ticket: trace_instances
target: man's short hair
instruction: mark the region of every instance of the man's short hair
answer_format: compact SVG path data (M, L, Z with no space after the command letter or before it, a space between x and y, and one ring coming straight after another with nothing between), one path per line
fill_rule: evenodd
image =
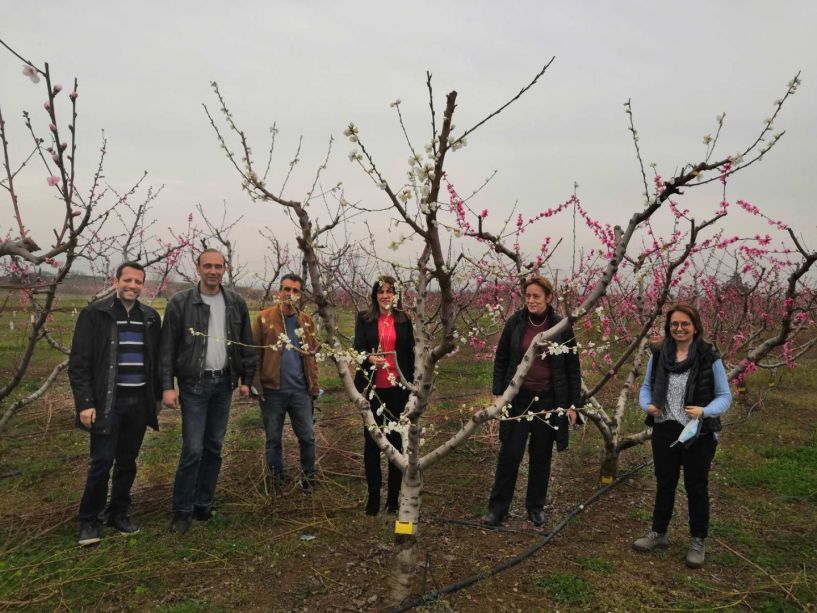
M295 273L288 273L283 275L280 280L279 289L283 289L283 282L288 280L299 283L301 288L304 288L304 283L303 278L299 275Z
M141 271L143 274L143 279L146 275L145 269L143 265L137 262L133 261L125 261L118 266L116 270L115 277L117 280L120 279L125 268L132 268Z
M221 255L223 261L226 266L226 258L224 254L218 249L214 248L206 248L202 251L201 251L197 257L197 265L201 265L201 258L204 254L209 253L215 253Z

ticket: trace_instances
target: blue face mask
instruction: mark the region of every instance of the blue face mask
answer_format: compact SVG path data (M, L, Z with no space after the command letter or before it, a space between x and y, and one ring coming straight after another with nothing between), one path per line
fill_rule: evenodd
M701 423L700 419L693 419L682 430L677 440L670 445L670 447L680 443L687 447L691 445L696 439L700 432Z

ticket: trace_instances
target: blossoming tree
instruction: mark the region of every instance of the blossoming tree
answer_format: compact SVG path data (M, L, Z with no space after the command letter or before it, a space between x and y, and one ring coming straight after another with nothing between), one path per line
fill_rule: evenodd
M539 334L532 342L508 388L493 404L474 408L472 414L453 435L429 451L423 451L424 417L432 405L437 365L456 351L461 340L480 342L474 309L481 293L499 285L515 286L522 275L542 268L558 241L545 240L538 254L527 258L520 251L518 235L529 224L519 217L514 231L492 234L484 228L488 211L470 212L451 184L444 188L446 161L482 127L532 88L546 72L553 59L511 99L471 127L457 134L453 125L458 92L447 94L441 117L436 109L430 73L427 79L431 117L429 138L424 148L416 149L403 123L399 101L393 103L409 155L407 179L393 179L379 168L358 127L350 123L343 134L356 146L349 156L382 191L384 200L395 223L409 232L394 243L414 244L416 256L409 262L390 262L402 280L403 292L412 295L416 344L414 381L399 381L411 394L398 423L384 425L385 430L398 429L403 435L403 452L394 448L372 417L368 398L354 389L353 372L365 358L341 343L333 298L334 278L326 275L325 255L316 237L320 229L312 215L313 193L327 162L319 167L312 189L304 200L286 199L282 190L273 190L253 158L247 135L238 127L217 85L213 83L224 125L206 110L219 141L251 199L286 208L297 227L297 244L301 251L326 338L317 357L332 359L345 389L375 442L404 473L396 527L396 560L392 597L398 602L409 593L414 572L424 473L465 441L482 423L499 418L516 393L535 355L544 348L551 352L567 350L549 341L563 330L593 317L610 289L618 283L622 263L639 256L630 255L631 245L658 212L673 206L684 190L736 173L762 158L780 137L751 142L740 156L713 157L711 150L700 162L679 165L680 170L669 179L657 179L652 190L645 188L645 201L635 206L626 224L607 227L587 219L603 243L597 265L583 267L584 291L575 292L564 318L557 326ZM329 192L342 207L339 216L362 212L348 204L337 186ZM562 204L538 217L542 218L579 207L575 195ZM612 420L595 406L585 411L597 425ZM624 361L642 346L652 325L646 325L642 338L633 340ZM475 241L479 253L467 254L459 239L464 236ZM690 251L696 241L675 236L671 243ZM691 235L718 221L718 212L709 221L691 225ZM663 278L673 278L672 260L668 260ZM512 261L511 271L502 267L497 260ZM762 130L761 137L770 135L771 122ZM794 92L799 81L795 78L786 97ZM661 312L652 306L652 320Z
M76 78L67 95L62 85L54 83L48 62L40 66L22 57L0 39L0 45L22 62L22 73L33 85L42 84L46 92L41 120L24 111L24 123L31 137L30 149L17 160L8 138L4 115L0 104L0 143L3 163L0 186L13 214L13 226L0 241L0 271L13 282L4 286L30 313L23 345L9 377L0 387L0 433L18 410L41 397L67 365L67 350L52 334L49 326L57 307L58 292L71 272L80 261L93 273L109 280L117 264L126 259L137 259L147 267L165 266L168 273L199 231L191 223L184 232L161 241L148 231L152 224L151 205L161 190L143 186L145 173L128 189L120 192L105 182L103 172L108 140L103 136L95 171L85 186L77 175L78 123L78 83ZM57 204L47 215L55 220L50 236L35 237L25 222L36 214L19 191L16 182L22 172L29 171L37 161L43 166L46 185L52 189ZM64 358L38 383L35 392L15 396L29 369L36 350L46 344ZM57 109L61 105L67 107L69 120L64 124ZM42 241L50 241L47 248L40 248ZM9 308L8 299L2 308ZM41 137L43 124L46 135ZM49 272L39 272L42 266Z

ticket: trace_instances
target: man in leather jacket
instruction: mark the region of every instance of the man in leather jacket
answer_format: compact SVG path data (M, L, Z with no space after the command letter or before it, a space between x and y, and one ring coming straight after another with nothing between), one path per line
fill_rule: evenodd
M240 295L221 286L221 280L226 268L224 255L216 249L205 249L198 258L196 267L201 280L196 286L178 293L168 302L162 329L160 360L160 381L163 392L163 403L172 408L180 408L182 415L182 447L174 483L172 531L183 534L190 528L192 518L204 521L210 520L214 493L221 465L221 450L227 427L233 390L240 385L240 397L248 398L255 371L255 352L252 346L252 330L246 303ZM174 390L174 376L178 383L179 391Z

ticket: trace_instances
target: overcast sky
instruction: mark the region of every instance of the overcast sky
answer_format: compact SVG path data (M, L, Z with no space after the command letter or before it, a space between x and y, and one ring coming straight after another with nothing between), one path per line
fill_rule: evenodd
M508 100L554 55L555 61L540 83L521 100L472 136L450 161L449 176L461 194L471 193L494 169L500 171L473 206L491 210L489 220L496 221L516 203L526 216L567 200L576 181L583 205L602 222L621 223L643 202L641 181L622 104L631 98L646 163L655 162L664 176L704 155L703 135L714 131L716 114L727 112L721 154L735 153L755 136L791 78L802 69L803 84L774 127L788 132L770 156L732 181L728 199L744 198L814 238L817 123L817 46L814 41L816 2L492 2L352 2L260 1L22 2L0 0L0 38L37 64L49 61L54 81L68 87L75 75L79 80L79 183L87 188L103 128L109 139L106 179L121 190L147 169L152 185L166 185L157 203L158 232L182 223L198 202L217 217L225 200L233 217L245 216L235 233L242 260L260 268L264 246L256 230L269 224L283 241L293 232L288 221L270 205L254 204L241 192L238 177L221 152L200 104L215 105L209 82L216 80L259 155L268 147L268 128L276 121L279 131L271 183L279 186L301 135L304 149L286 196L300 198L307 192L331 134L337 139L323 185L344 182L347 198L375 207L384 197L346 157L353 146L341 134L350 120L356 123L367 146L394 185L401 185L409 155L390 103L399 97L412 140L419 145L430 140L425 70L432 71L436 106L441 113L447 91L458 90L457 128L462 131ZM12 154L19 159L27 150L20 112L28 108L43 135L47 129L43 89L21 75L21 62L0 49L0 103L10 135ZM49 217L55 206L42 169L35 166L18 179L19 195L30 227L47 243ZM703 215L717 207L718 193L703 190L690 192L681 204ZM9 202L3 199L2 232L13 228ZM565 232L568 219L541 228L557 238ZM756 227L734 210L737 232Z

